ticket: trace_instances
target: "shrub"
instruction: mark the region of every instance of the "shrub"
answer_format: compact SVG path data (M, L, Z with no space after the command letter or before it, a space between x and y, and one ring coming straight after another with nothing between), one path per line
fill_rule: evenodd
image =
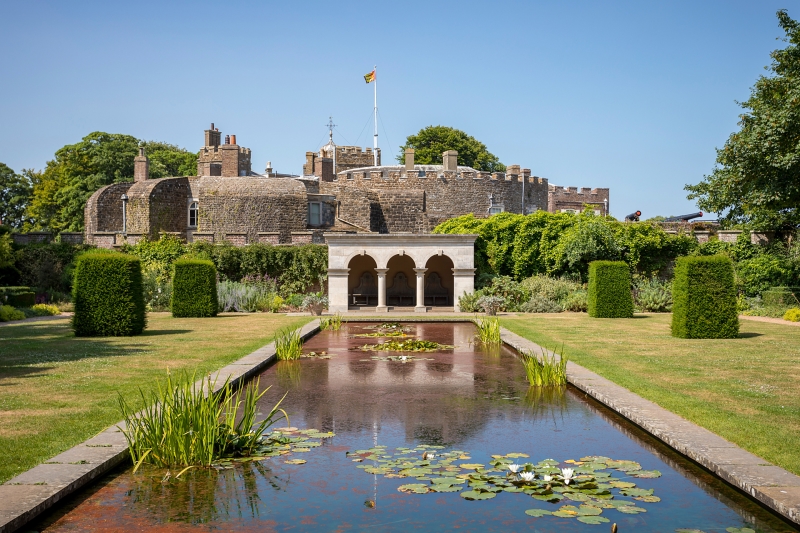
M280 297L271 292L263 286L259 285L227 281L222 281L217 285L218 305L219 312L226 312L230 311L243 312L271 311L274 307L276 302Z
M544 275L536 275L522 281L521 284L531 295L531 297L537 296L559 303L568 298L573 292L582 290L582 284L565 278L555 278Z
M278 313L281 309L284 303L284 301L282 297L278 295L275 295L272 300L269 306L269 311L273 313Z
M172 281L170 277L166 277L161 274L158 269L146 266L143 270L143 288L145 303L147 311L168 311L170 307L172 288Z
M46 304L36 304L31 307L31 311L33 312L35 316L52 316L59 315L61 312L56 305Z
M73 300L75 308L72 324L76 336L128 336L141 333L146 325L141 266L140 259L125 254L108 252L92 252L80 256L75 271L75 279L73 289Z
M5 304L14 307L24 307L28 308L32 306L36 303L35 298L35 293L28 287L17 286L13 287L0 287L0 304Z
M794 287L775 287L766 291L761 294L764 307L765 306L786 307L800 303L798 300L798 296L800 296L800 288Z
M601 318L629 318L633 316L633 300L631 290L631 278L629 269L626 263L619 261L595 261L589 264L588 311L589 316Z
M675 276L673 282L673 300L672 335L681 338L734 338L738 336L739 328L736 291L734 285L733 264L727 256L718 255L703 257L683 257L678 259L675 269Z
M304 297L301 306L304 309L308 310L312 315L317 316L321 315L322 310L328 306L328 298L321 292L308 294Z
M172 286L171 310L174 317L205 317L216 316L218 310L216 270L212 261L191 259L182 259L174 262L174 272Z
M483 296L492 296L501 298L503 302L502 307L498 310L509 311L519 311L521 306L530 298L530 293L523 284L517 282L512 278L508 276L499 276L492 279L491 284L482 289Z
M488 316L495 316L498 312L504 308L504 301L501 297L497 296L482 296L477 300L477 304Z
M532 296L530 300L521 306L521 311L528 313L558 313L564 310L559 303L541 296Z
M574 312L587 312L588 308L588 295L585 290L581 290L572 293L560 303L565 311Z
M478 312L482 309L478 305L478 301L482 295L479 291L472 293L466 293L459 297L459 308L461 312L469 312L471 313Z
M672 296L672 287L670 282L660 280L656 277L650 278L637 278L634 283L634 301L637 309L644 312L671 312L673 303Z
M2 305L0 308L0 322L4 322L20 320L26 318L24 312L18 310L11 306L7 305Z
M783 317L784 320L794 322L800 322L800 308L792 308L787 310Z
M292 293L287 296L285 300L285 304L286 306L299 309L302 308L302 304L305 297L306 296L302 294Z

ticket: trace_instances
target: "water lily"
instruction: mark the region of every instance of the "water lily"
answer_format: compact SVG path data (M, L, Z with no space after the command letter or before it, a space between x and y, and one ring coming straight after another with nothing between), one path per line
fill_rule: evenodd
M574 472L575 471L571 468L563 468L562 471L562 477L563 475L565 485L568 485L572 479Z
M509 463L508 468L510 472L515 474L522 468L521 465L515 464L510 464Z
M402 355L401 357L400 355L400 361L405 363L406 362L408 357L406 355Z
M519 474L523 481L528 482L534 481L533 480L536 474L533 472L522 472Z
M551 482L553 478L552 477L551 475L544 475L543 478L544 481L547 482Z

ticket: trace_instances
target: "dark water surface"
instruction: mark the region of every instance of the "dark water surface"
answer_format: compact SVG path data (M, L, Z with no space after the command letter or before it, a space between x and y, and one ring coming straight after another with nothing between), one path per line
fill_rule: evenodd
M501 492L489 501L467 501L458 492L418 494L399 493L397 487L407 483L428 483L410 478L389 478L364 472L345 452L385 445L391 454L394 448L438 445L465 452L470 458L457 463L489 463L492 454L524 453L530 456L516 461L537 463L548 458L561 462L586 456L600 456L639 462L644 470L659 470L663 476L652 479L626 478L642 488L653 489L661 502L634 502L648 512L632 515L606 508L601 515L618 524L620 532L673 532L678 528L696 529L711 533L746 527L759 531L799 531L572 388L560 394L529 395L522 365L509 349L484 350L471 344L475 331L473 324L434 323L408 324L414 337L456 346L451 350L413 355L424 360L405 362L370 359L375 353L353 350L355 346L380 342L371 338L353 338L353 334L374 331L374 325L351 323L338 332L323 332L306 343L304 351L327 351L332 358L277 363L261 375L261 386L272 386L262 401L265 412L288 390L283 406L290 415L292 426L336 433L312 451L237 465L229 471L191 470L183 479L163 482L164 470L145 469L134 475L127 469L113 474L27 530L53 532L90 531L434 531L610 531L610 523L592 525L553 516L529 517L524 510L538 508L554 511L571 501L554 504L536 500L525 494ZM303 466L284 463L288 458L305 458ZM625 473L614 471L614 477L625 478Z

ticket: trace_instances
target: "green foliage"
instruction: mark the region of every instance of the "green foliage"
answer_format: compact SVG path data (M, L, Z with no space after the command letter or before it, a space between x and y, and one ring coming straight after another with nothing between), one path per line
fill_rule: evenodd
M670 312L673 304L671 282L661 280L656 277L649 278L641 277L637 277L634 281L634 288L633 292L635 307L639 310L645 312Z
M339 331L343 323L343 319L342 314L338 312L330 317L320 318L320 330L326 330Z
M7 233L0 235L0 269L4 269L15 265L17 259L15 250L13 248L13 240L10 234Z
M18 310L12 306L8 305L0 305L0 322L4 322L20 320L26 318L24 312Z
M587 280L589 262L595 260L624 260L632 271L640 271L649 276L665 268L677 257L691 252L698 246L694 239L686 235L671 235L652 223L621 223L609 217L600 217L588 212L573 214L538 211L529 215L503 213L483 219L477 219L471 214L451 219L437 226L433 233L458 234L478 234L475 244L476 275L479 281L496 276L513 276L517 281L538 274Z
M530 298L530 293L523 284L517 282L509 276L500 276L493 278L491 284L481 290L483 296L495 296L503 299L503 304L500 310L511 311L518 311L521 305Z
M564 308L557 302L541 296L536 295L531 297L526 303L521 306L520 310L527 313L558 313L564 311Z
M39 293L50 292L54 291L67 294L71 292L76 258L81 254L94 248L88 245L76 245L59 242L55 243L37 243L24 246L18 250L16 266L19 272L19 283L32 287Z
M458 164L489 172L504 172L506 168L497 157L488 151L485 145L473 137L460 130L444 126L429 126L422 129L415 135L408 136L405 145L401 146L397 158L398 162L403 163L406 149L411 148L415 149L415 164L442 164L442 153L448 150L456 150L458 154Z
M31 310L35 316L53 316L58 315L61 313L58 307L54 305L48 304L36 304L31 307Z
M588 292L585 290L577 290L569 295L560 302L560 304L565 311L574 312L588 312Z
M478 332L478 338L479 342L489 345L489 344L498 345L501 343L501 337L499 320L495 317L482 318L476 317L473 320Z
M207 260L187 259L179 259L174 264L174 274L172 284L171 310L174 317L207 317L216 316L218 309L216 271L213 263Z
M283 328L276 333L275 340L275 348L278 361L294 360L299 359L302 354L303 341L299 329Z
M473 293L466 293L459 297L459 301L458 301L460 312L468 312L472 313L481 311L481 309L478 305L478 301L482 295L478 292Z
M800 124L800 26L784 9L776 12L780 25L786 34L787 48L771 52L772 62L767 76L759 76L748 100L740 104L745 112L740 115L739 130L730 135L722 149L717 149L716 168L697 185L687 185L688 199L697 199L699 207L705 211L724 213L723 220L734 223L745 222L761 229L795 228L800 224L800 145L797 141Z
M143 289L146 309L148 312L157 311L169 311L172 291L172 282L171 278L164 279L156 269L143 267Z
M542 387L543 386L564 386L567 382L567 377L566 368L568 360L563 354L556 359L555 351L550 355L542 348L542 353L538 355L530 351L524 351L520 352L522 362L526 372L526 377L530 386Z
M794 322L800 322L800 308L795 307L787 310L783 317L784 320Z
M675 269L675 276L673 282L673 298L672 335L679 338L737 338L739 331L739 325L736 293L734 285L733 265L729 257L720 255L707 257L683 257L678 259Z
M157 390L146 394L140 387L139 391L144 407L140 412L119 395L119 403L124 421L123 430L136 471L143 462L166 468L174 467L211 466L215 460L228 457L249 456L262 440L264 431L280 420L288 417L277 403L257 426L254 422L260 410L258 402L270 387L259 392L259 379L249 383L245 389L235 390L228 381L216 392L210 376L199 383L184 373L175 382L169 373L165 384L158 383Z
M124 246L122 251L141 258L147 268L156 268L159 273L170 273L173 262L181 257L212 260L222 281L238 281L268 276L277 284L277 289L283 297L299 292L303 293L320 287L327 276L327 246L314 244L295 246L274 246L266 244L252 244L242 247L238 247L228 244L212 244L204 242L185 244L173 236L163 235L156 241L143 240L132 246Z
M0 221L7 226L19 229L28 221L25 215L25 211L30 201L33 189L33 184L31 178L31 171L23 170L23 174L17 174L5 164L0 163ZM0 255L0 266L2 266L2 259Z
M36 300L34 292L26 291L21 291L17 292L13 292L5 295L5 303L12 306L29 308L33 306Z
M621 261L594 261L589 266L588 305L588 315L597 318L629 318L633 316L633 300L631 290L631 277L627 264Z
M73 289L73 299L76 310L71 323L76 336L129 336L139 334L144 330L146 324L142 280L141 263L138 258L126 254L98 251L84 254L78 258Z
M33 195L26 214L32 219L32 229L48 229L54 231L83 231L84 210L88 197L101 187L115 183L133 181L134 159L141 141L129 135L93 132L76 144L64 146L55 153L54 159L48 162L43 172L29 174L33 184ZM152 148L151 161L151 177L155 178L167 175L194 175L190 161L196 162L196 155L166 143L150 142L143 145Z

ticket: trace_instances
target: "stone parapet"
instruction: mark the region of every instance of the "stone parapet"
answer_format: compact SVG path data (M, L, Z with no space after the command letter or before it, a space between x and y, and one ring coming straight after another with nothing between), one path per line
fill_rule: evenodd
M298 244L312 244L313 240L314 231L296 231L291 233L291 244L295 245Z
M84 240L84 236L82 232L59 232L59 238L62 243L77 244L83 244Z
M19 233L12 233L12 238L15 244L21 245L25 245L39 243L48 243L53 241L53 236L52 232L38 231L37 232Z
M263 244L278 245L280 242L280 232L257 232L257 242Z
M239 247L247 245L248 241L247 237L247 233L244 232L240 233L225 233L225 241L226 241L234 245Z

